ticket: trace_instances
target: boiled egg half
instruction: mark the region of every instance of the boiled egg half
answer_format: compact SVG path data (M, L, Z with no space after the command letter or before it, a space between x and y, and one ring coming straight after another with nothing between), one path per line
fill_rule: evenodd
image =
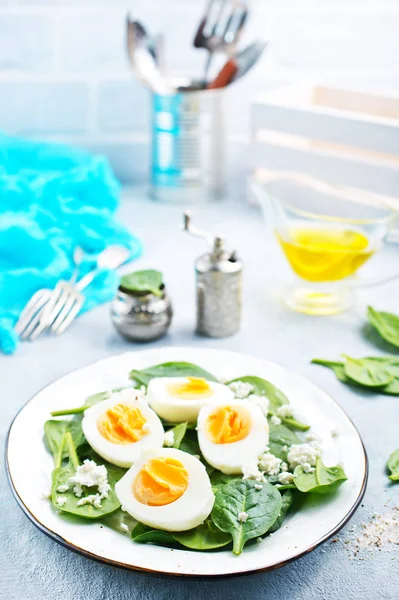
M155 378L150 381L147 390L147 401L160 417L167 421L174 422L184 422L195 423L200 409L209 403L217 400L227 402L234 399L234 393L226 386L222 384L208 381L202 378L190 377L166 377L164 378Z
M117 496L124 509L135 519L151 527L168 531L183 531L191 529L202 523L208 516L213 508L214 498L209 478L205 468L199 460L191 455L176 449L155 449L144 452L141 456L123 477L116 483L115 490Z
M242 465L252 461L258 457L264 452L269 440L269 429L267 421L260 407L249 400L237 400L229 402L214 403L202 408L199 413L197 430L200 449L206 461L212 466L226 474L238 474L242 472Z
M82 426L83 432L90 446L103 458L113 464L127 468L131 466L145 449L152 448L162 448L164 439L164 431L161 421L154 411L142 400L137 398L137 393L133 389L130 396L126 393L122 396L117 393L112 395L110 399L98 403L85 411Z

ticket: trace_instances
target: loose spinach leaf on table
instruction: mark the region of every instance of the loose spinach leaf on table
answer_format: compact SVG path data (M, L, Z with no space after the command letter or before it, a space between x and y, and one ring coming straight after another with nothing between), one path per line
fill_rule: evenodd
M373 307L369 306L367 315L368 319L371 324L385 340L396 347L399 347L399 316L392 313L376 311Z
M395 357L366 357L362 359L355 359L358 361L362 361L361 366L358 364L346 367L346 363L330 361L319 359L313 359L312 363L327 367L332 369L339 380L346 384L373 391L390 395L399 395L399 359ZM364 370L370 369L373 374L378 373L377 377L380 382L389 374L390 381L387 385L377 386L375 384L376 379L374 378L374 384L366 383L365 377L370 377L369 374L364 375ZM357 377L358 381L348 375L347 372L351 372L352 377Z
M168 532L160 530L156 530L139 523L137 524L132 533L132 539L138 543L152 543L161 545L172 546L180 545L191 550L206 551L216 549L227 545L232 542L232 536L226 533L217 528L210 518L207 518L204 523L190 530L179 532Z
M302 466L296 466L294 473L294 483L298 490L305 493L327 494L335 492L347 479L343 468L339 466L328 467L324 466L321 459L317 457L315 470L309 473L305 473Z
M281 496L277 489L269 483L263 483L261 490L255 489L256 481L244 479L231 481L218 490L215 497L215 503L211 515L211 519L220 530L230 534L233 539L233 553L237 555L241 553L246 542L254 538L264 535L274 523L280 514L282 501ZM247 514L246 520L239 518L242 512Z
M169 362L149 367L142 370L132 370L129 375L129 377L140 385L147 386L151 379L158 377L191 377L204 378L207 380L217 382L217 379L211 374L199 366L186 362Z
M55 467L52 474L52 486L51 497L54 508L63 513L68 513L88 519L97 519L120 508L120 503L114 491L116 481L118 480L117 473L123 475L125 471L103 461L100 463L106 465L108 476L108 481L111 487L107 498L101 499L101 507L97 508L90 504L78 506L79 498L74 494L73 489L74 485L69 484L69 480L75 473L77 468L80 464L72 438L71 433L67 432L63 436L55 462ZM66 447L68 454L68 460L67 464L63 464L64 447ZM59 486L67 484L70 487L64 492L58 492ZM66 502L61 506L57 503L60 497L65 498Z
M286 445L288 449L292 445L301 443L301 439L292 431L284 425L270 425L269 432L269 445L270 451L273 455L285 462L287 458L288 450L284 449Z
M344 355L345 360L344 369L347 377L351 380L366 387L383 387L393 382L394 376L382 362L377 362L367 358L357 359Z
M388 478L392 481L399 481L399 449L396 449L390 456L387 463L387 467L391 473Z
M273 533L279 529L282 525L285 519L288 512L293 504L294 500L294 493L291 489L287 489L282 495L282 501L280 514L274 523L270 528L268 533Z
M156 270L141 270L122 276L120 286L122 291L134 293L151 293L157 296L162 296L162 290L163 278L161 273Z

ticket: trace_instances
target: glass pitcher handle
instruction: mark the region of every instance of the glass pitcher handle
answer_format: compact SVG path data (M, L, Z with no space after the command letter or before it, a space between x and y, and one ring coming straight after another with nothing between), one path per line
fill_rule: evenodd
M382 278L359 280L352 283L353 287L361 289L361 288L370 287L381 285L388 283L396 279L399 279L399 270L397 272ZM385 243L391 244L397 246L399 252L399 229L394 229L388 233L385 239Z

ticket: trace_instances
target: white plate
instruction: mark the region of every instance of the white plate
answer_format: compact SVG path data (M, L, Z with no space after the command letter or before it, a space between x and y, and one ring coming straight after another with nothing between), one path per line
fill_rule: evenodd
M367 457L358 431L337 403L315 385L275 364L232 352L192 348L163 348L128 353L108 358L64 376L41 391L18 413L9 431L6 456L10 484L23 511L43 532L70 549L105 563L134 570L173 575L200 576L221 576L262 571L278 567L312 550L333 535L350 519L364 495L368 474ZM52 410L78 406L89 394L129 384L128 374L131 369L139 369L167 361L188 361L199 365L223 379L229 379L245 375L256 375L269 380L280 388L288 396L298 415L309 422L322 441L324 461L328 466L342 461L348 479L334 496L310 497L302 510L289 517L280 530L260 543L248 546L239 557L233 555L229 550L211 553L169 549L157 546L136 544L126 537L96 523L75 524L62 519L52 510L50 502L43 497L49 493L53 460L43 446L43 425ZM338 427L339 436L332 438L332 423ZM26 460L25 448L29 448L29 461Z

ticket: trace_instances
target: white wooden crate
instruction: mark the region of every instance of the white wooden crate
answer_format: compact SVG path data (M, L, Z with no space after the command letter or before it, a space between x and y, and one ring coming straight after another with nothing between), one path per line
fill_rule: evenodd
M384 96L308 84L301 86L291 86L269 92L256 98L252 104L252 168L256 179L262 180L262 170L281 170L307 174L329 182L362 189L399 198L399 95Z

